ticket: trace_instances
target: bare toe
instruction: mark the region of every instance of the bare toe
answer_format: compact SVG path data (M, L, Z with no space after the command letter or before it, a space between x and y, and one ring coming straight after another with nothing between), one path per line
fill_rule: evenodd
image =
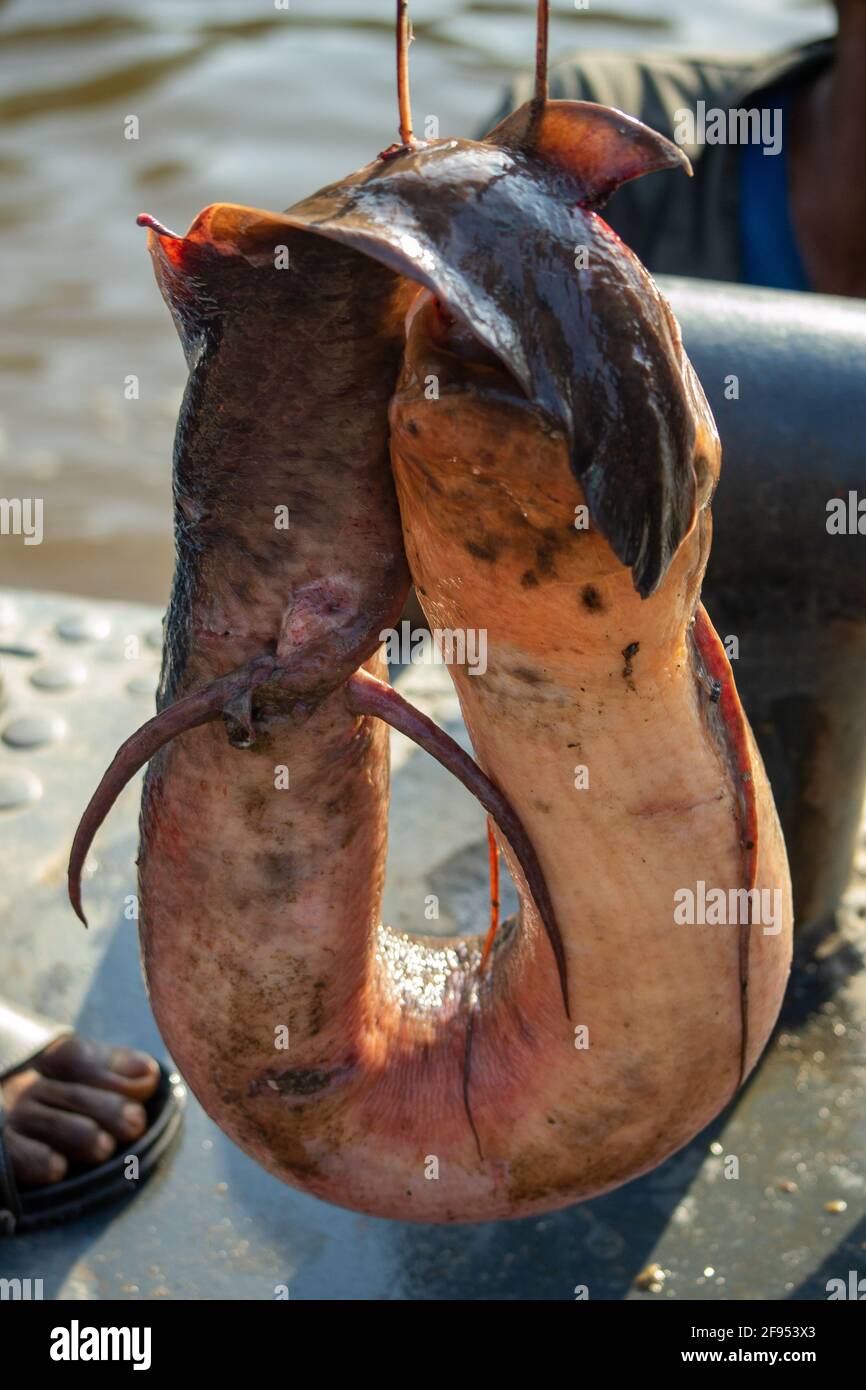
M19 1133L7 1126L4 1135L8 1156L16 1182L21 1188L43 1186L60 1181L67 1172L68 1164L65 1158L46 1144Z
M120 1141L130 1141L139 1138L147 1128L147 1115L143 1105L119 1093L73 1082L60 1082L39 1075L29 1093L30 1097L44 1105L60 1110L90 1117L103 1129Z
M110 1046L74 1035L69 1035L50 1045L33 1063L43 1075L58 1081L79 1083L102 1090L115 1091L139 1101L147 1100L155 1091L159 1078L159 1067L155 1059L142 1052L122 1046Z
M159 1066L153 1058L129 1048L104 1045L70 1034L47 1047L27 1070L16 1073L1 1084L8 1115L4 1135L15 1179L24 1187L44 1186L62 1180L70 1162L91 1167L106 1161L118 1148L139 1138L148 1127L143 1101L153 1094L159 1079Z
M105 1161L116 1149L116 1139L89 1116L71 1113L42 1104L29 1096L17 1104L10 1120L14 1132L42 1142L71 1160L84 1165L95 1165Z

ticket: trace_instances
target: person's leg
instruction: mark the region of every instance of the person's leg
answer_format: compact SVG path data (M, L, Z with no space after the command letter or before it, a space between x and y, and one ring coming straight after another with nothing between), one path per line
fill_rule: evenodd
M5 1143L16 1182L23 1188L39 1186L62 1180L70 1164L97 1165L145 1133L147 1118L143 1103L153 1094L159 1079L159 1066L152 1057L129 1048L102 1044L70 1034L50 1044L23 1069L0 1082L6 1110Z

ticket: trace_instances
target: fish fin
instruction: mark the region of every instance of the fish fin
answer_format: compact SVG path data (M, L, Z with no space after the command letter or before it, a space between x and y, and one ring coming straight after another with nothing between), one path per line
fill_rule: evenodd
M137 772L162 748L181 734L220 717L226 707L235 718L239 697L271 675L274 663L269 659L257 661L215 680L201 689L181 698L155 715L124 741L102 778L79 822L72 845L68 869L68 890L70 902L81 921L87 925L81 899L81 873L94 837L123 789Z
M671 168L682 168L691 177L693 168L683 150L667 138L635 118L617 109L586 101L554 100L542 104L532 101L524 104L489 132L484 141L505 148L522 150L568 173L577 185L575 201L582 207L591 210L599 209L623 183L648 173Z
M470 791L494 820L509 843L522 870L554 955L566 1017L570 1018L567 969L564 946L544 874L531 841L522 823L506 797L477 764L450 736L389 686L360 669L347 682L346 693L350 709L355 713L377 717L405 735L434 757Z
M170 231L149 214L140 214L136 223L147 228L149 250L167 265L195 268L197 254L208 252L225 257L236 255L254 262L273 259L275 233L292 229L292 223L284 214L253 207L228 203L214 203L199 212L186 232L181 235Z
M755 887L757 877L759 822L754 776L755 766L753 746L746 717L737 692L732 670L723 645L703 605L697 604L692 629L692 638L702 670L713 684L712 703L718 710L721 735L735 782L741 845L743 852L743 874L747 891ZM750 897L749 920L739 926L738 961L741 1019L740 1069L738 1088L745 1079L749 1038L748 1016L749 1012L750 936L752 926Z
M483 1162L484 1157L480 1138L471 1105L470 1087L472 1050L476 1018L479 1014L479 1004L477 991L473 986L470 995L467 1017L463 1062L462 1090L464 1109L475 1143L479 1159Z
M483 976L499 926L500 895L499 890L499 850L493 828L493 818L487 815L487 830L490 888L490 923L479 958L477 976L471 983L467 1016L463 1064L463 1074L462 1083L464 1108L475 1142L479 1160L483 1161L484 1157L479 1134L472 1110L470 1092L472 1051L476 1019L480 1017L479 983Z
M483 972L489 958L499 926L500 898L499 848L494 834L492 817L488 816L487 827L490 899L490 922L479 962L479 973Z

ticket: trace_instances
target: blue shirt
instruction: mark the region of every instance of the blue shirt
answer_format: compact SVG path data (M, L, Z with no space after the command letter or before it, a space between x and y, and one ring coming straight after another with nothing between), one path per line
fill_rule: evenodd
M810 291L811 287L796 241L790 207L788 172L787 137L791 93L787 88L777 88L771 92L762 93L762 104L782 109L782 147L776 155L765 155L761 144L746 144L741 147L738 163L742 276L743 283L789 290Z

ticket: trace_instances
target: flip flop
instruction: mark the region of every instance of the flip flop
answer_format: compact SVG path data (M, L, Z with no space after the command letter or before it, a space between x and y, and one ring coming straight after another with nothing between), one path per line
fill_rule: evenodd
M105 1162L93 1167L71 1164L64 1180L37 1188L19 1189L12 1172L4 1137L7 1114L0 1095L0 1236L25 1233L37 1228L70 1221L103 1203L134 1194L162 1160L180 1131L185 1090L178 1075L160 1064L160 1077L155 1093L144 1103L149 1127L137 1141L121 1149ZM0 1082L26 1066L53 1041L74 1031L16 1005L0 1000ZM137 1161L137 1177L127 1177L132 1159Z

